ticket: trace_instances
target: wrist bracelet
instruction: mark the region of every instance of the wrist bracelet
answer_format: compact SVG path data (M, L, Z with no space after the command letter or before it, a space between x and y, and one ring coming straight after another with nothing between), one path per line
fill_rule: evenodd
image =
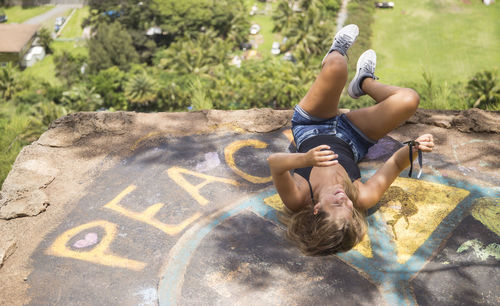
M413 147L420 144L418 142L414 140L409 140L411 141L403 142L403 144L407 144L409 147L409 152L410 168L408 176L410 177L412 176L413 166ZM417 174L417 179L420 178L420 177L422 173L422 167L423 161L422 156L422 152L419 148L418 150L418 161L420 169L418 175Z

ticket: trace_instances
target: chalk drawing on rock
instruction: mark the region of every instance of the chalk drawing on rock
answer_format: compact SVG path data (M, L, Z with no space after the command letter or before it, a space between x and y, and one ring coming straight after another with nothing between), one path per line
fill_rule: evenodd
M388 136L386 136L381 139L375 145L371 147L366 155L363 160L380 160L384 161L388 159L396 151L403 146L400 142Z
M147 289L142 289L132 295L135 296L141 296L142 300L138 305L139 306L150 306L157 305L158 296L156 288L145 288Z
M196 166L196 171L203 172L208 171L215 168L220 165L221 162L217 153L218 152L209 152L204 154L205 161L199 162Z
M471 213L473 217L499 236L500 236L500 198L478 198L473 204L471 209Z
M84 248L95 245L98 241L98 236L96 233L92 232L91 233L87 233L84 238L77 241L73 244L73 247L78 248Z
M381 200L378 202L385 207L393 210L393 215L391 220L386 221L387 224L391 226L394 237L397 241L397 234L395 228L395 226L401 218L404 218L404 221L406 221L406 228L407 230L410 224L409 217L413 216L418 212L418 208L415 204L417 198L412 194L405 191L400 187L396 186L391 186L385 193Z
M426 181L408 178L398 177L391 186L388 194L384 196L386 203L380 206L380 212L387 225L390 226L394 234L397 233L397 238L394 242L396 246L397 256L397 260L400 264L404 264L413 254L429 237L439 225L444 218L464 199L471 193L467 190ZM399 200L403 199L400 210L395 215L395 209ZM406 222L397 222L398 218L405 218ZM414 201L410 204L410 197ZM391 190L397 190L398 192L391 192ZM395 197L396 202L392 197Z
M474 251L475 256L483 261L487 260L489 256L493 256L496 260L500 260L500 245L496 243L492 243L486 246L482 242L477 239L473 239L465 242L457 248L457 253L462 253L470 249Z

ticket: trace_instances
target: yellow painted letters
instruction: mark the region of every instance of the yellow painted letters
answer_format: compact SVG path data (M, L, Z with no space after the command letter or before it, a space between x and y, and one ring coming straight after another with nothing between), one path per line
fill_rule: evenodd
M271 176L267 177L263 177L253 176L244 172L238 168L236 166L233 155L237 151L243 147L250 146L256 148L266 148L267 144L259 140L240 140L232 143L228 145L225 149L225 158L227 163L232 170L237 174L246 180L250 182L258 184L261 183L266 183L272 180Z
M146 265L146 263L125 258L113 255L109 249L109 247L116 234L116 224L103 220L98 220L76 227L65 232L59 236L47 251L47 254L55 256L72 258L89 262L114 267L125 268L137 271L142 270ZM67 246L68 242L79 233L83 231L95 227L99 227L103 228L105 233L100 242L92 249L88 251L74 251Z
M151 206L146 209L142 212L135 212L123 207L119 205L119 202L128 194L136 189L136 186L130 185L124 190L116 197L103 207L113 210L126 216L127 217L140 221L155 227L163 231L168 235L175 235L180 232L195 220L202 215L198 212L196 213L179 224L175 225L166 224L157 220L154 217L156 214L164 205L163 203L158 203Z
M188 170L184 168L178 167L172 167L167 170L169 177L175 181L179 185L187 191L199 204L203 206L209 203L207 199L200 195L199 190L206 185L210 183L217 182L234 185L239 185L239 183L235 180L217 177L212 176ZM183 176L183 174L187 174L203 179L204 181L196 185L193 185L186 180Z

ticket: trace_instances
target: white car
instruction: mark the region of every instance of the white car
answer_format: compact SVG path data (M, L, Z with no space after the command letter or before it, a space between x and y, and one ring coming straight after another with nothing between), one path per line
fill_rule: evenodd
M271 52L274 55L279 55L281 51L280 50L280 43L278 42L273 42Z
M254 35L258 34L260 30L260 26L256 24L253 24L250 28L250 34Z

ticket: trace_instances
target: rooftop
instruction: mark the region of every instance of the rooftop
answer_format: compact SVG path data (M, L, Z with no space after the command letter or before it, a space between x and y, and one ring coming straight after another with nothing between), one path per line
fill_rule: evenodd
M22 49L30 40L37 31L40 25L14 24L0 24L0 52L20 52Z

